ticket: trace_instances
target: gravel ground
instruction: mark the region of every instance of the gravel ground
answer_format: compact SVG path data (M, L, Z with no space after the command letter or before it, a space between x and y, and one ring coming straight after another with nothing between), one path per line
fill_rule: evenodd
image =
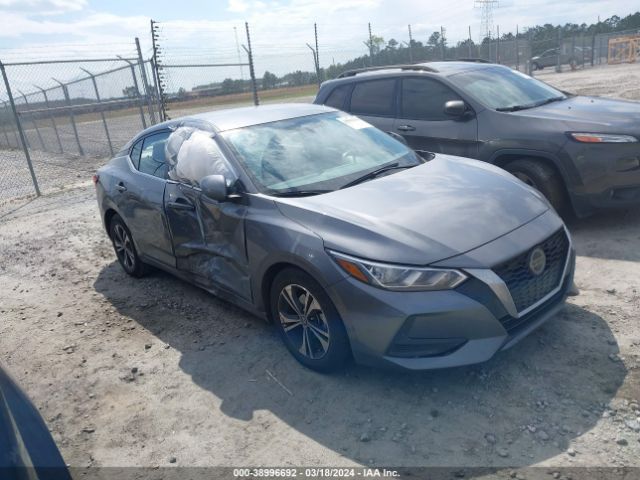
M387 372L350 365L342 374L324 376L297 365L268 325L211 295L159 271L137 281L122 273L100 224L92 186L79 186L0 210L0 359L24 388L42 413L68 463L76 467L98 466L273 465L335 466L373 465L468 467L497 467L504 476L523 476L510 468L537 466L545 479L563 467L640 467L640 252L640 211L606 213L570 224L578 254L576 280L582 294L571 299L562 313L512 349L479 366L419 373Z

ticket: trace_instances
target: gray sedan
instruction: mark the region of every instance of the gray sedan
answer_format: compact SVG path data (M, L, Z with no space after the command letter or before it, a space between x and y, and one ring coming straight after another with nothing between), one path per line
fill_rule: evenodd
M441 154L417 154L400 142L358 118L323 106L288 104L217 111L165 122L140 133L94 176L100 212L120 263L127 274L140 277L151 266L168 271L274 323L291 354L306 366L323 372L340 368L351 356L359 363L415 369L439 368L480 362L513 345L559 311L572 287L574 256L571 239L561 219L540 193L501 169L482 162Z

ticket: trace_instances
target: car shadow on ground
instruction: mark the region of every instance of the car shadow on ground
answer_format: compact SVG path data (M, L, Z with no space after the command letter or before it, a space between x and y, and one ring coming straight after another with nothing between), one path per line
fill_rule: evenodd
M636 262L640 261L640 249L636 248L640 240L640 210L620 210L600 211L589 217L580 219L573 218L567 221L567 225L572 235L578 255L589 257L615 260L632 261Z
M272 327L239 309L165 273L155 272L140 280L127 277L115 261L101 270L94 286L123 315L130 318L181 354L179 366L196 384L219 398L224 415L249 422L257 411L267 410L300 434L346 458L365 464L404 466L527 466L558 455L565 455L572 441L585 434L594 426L628 374L623 364L616 360L617 344L606 322L596 314L569 303L559 315L510 350L481 365L426 372L386 371L351 365L343 372L325 376L303 368L289 355Z

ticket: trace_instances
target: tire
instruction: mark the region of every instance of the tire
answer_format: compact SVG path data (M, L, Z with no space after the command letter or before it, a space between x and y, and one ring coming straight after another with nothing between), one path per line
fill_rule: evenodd
M542 67L537 63L535 61L532 66L533 70L538 71L536 70L541 70L544 68Z
M286 268L277 274L271 286L270 297L271 316L276 327L288 350L303 365L313 370L325 373L343 369L351 355L349 340L343 323L335 307L326 292L310 275L296 268Z
M534 188L543 194L555 209L558 213L566 213L567 204L564 186L562 180L556 170L542 162L530 159L518 159L505 165L504 169L528 185Z
M112 241L113 247L119 262L125 272L131 276L138 278L143 276L146 272L146 266L139 258L131 233L120 216L116 214L112 218L109 225L109 235Z

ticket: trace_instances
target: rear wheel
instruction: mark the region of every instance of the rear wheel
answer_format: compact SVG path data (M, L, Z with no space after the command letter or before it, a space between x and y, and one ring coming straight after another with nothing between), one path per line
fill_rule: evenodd
M136 277L142 277L146 271L145 264L140 260L136 249L133 240L131 233L120 216L115 214L110 221L109 232L116 255L120 264L127 274Z
M316 371L327 372L338 370L345 365L350 355L350 346L344 325L336 309L326 292L311 276L300 270L293 268L286 268L276 275L271 288L270 301L272 318L288 350L300 363Z
M505 169L523 182L541 192L558 212L564 213L566 208L566 197L562 180L556 170L549 166L541 162L530 159L520 159L511 162L504 166Z
M532 67L534 71L541 70L544 68L537 63L538 62L533 62Z

